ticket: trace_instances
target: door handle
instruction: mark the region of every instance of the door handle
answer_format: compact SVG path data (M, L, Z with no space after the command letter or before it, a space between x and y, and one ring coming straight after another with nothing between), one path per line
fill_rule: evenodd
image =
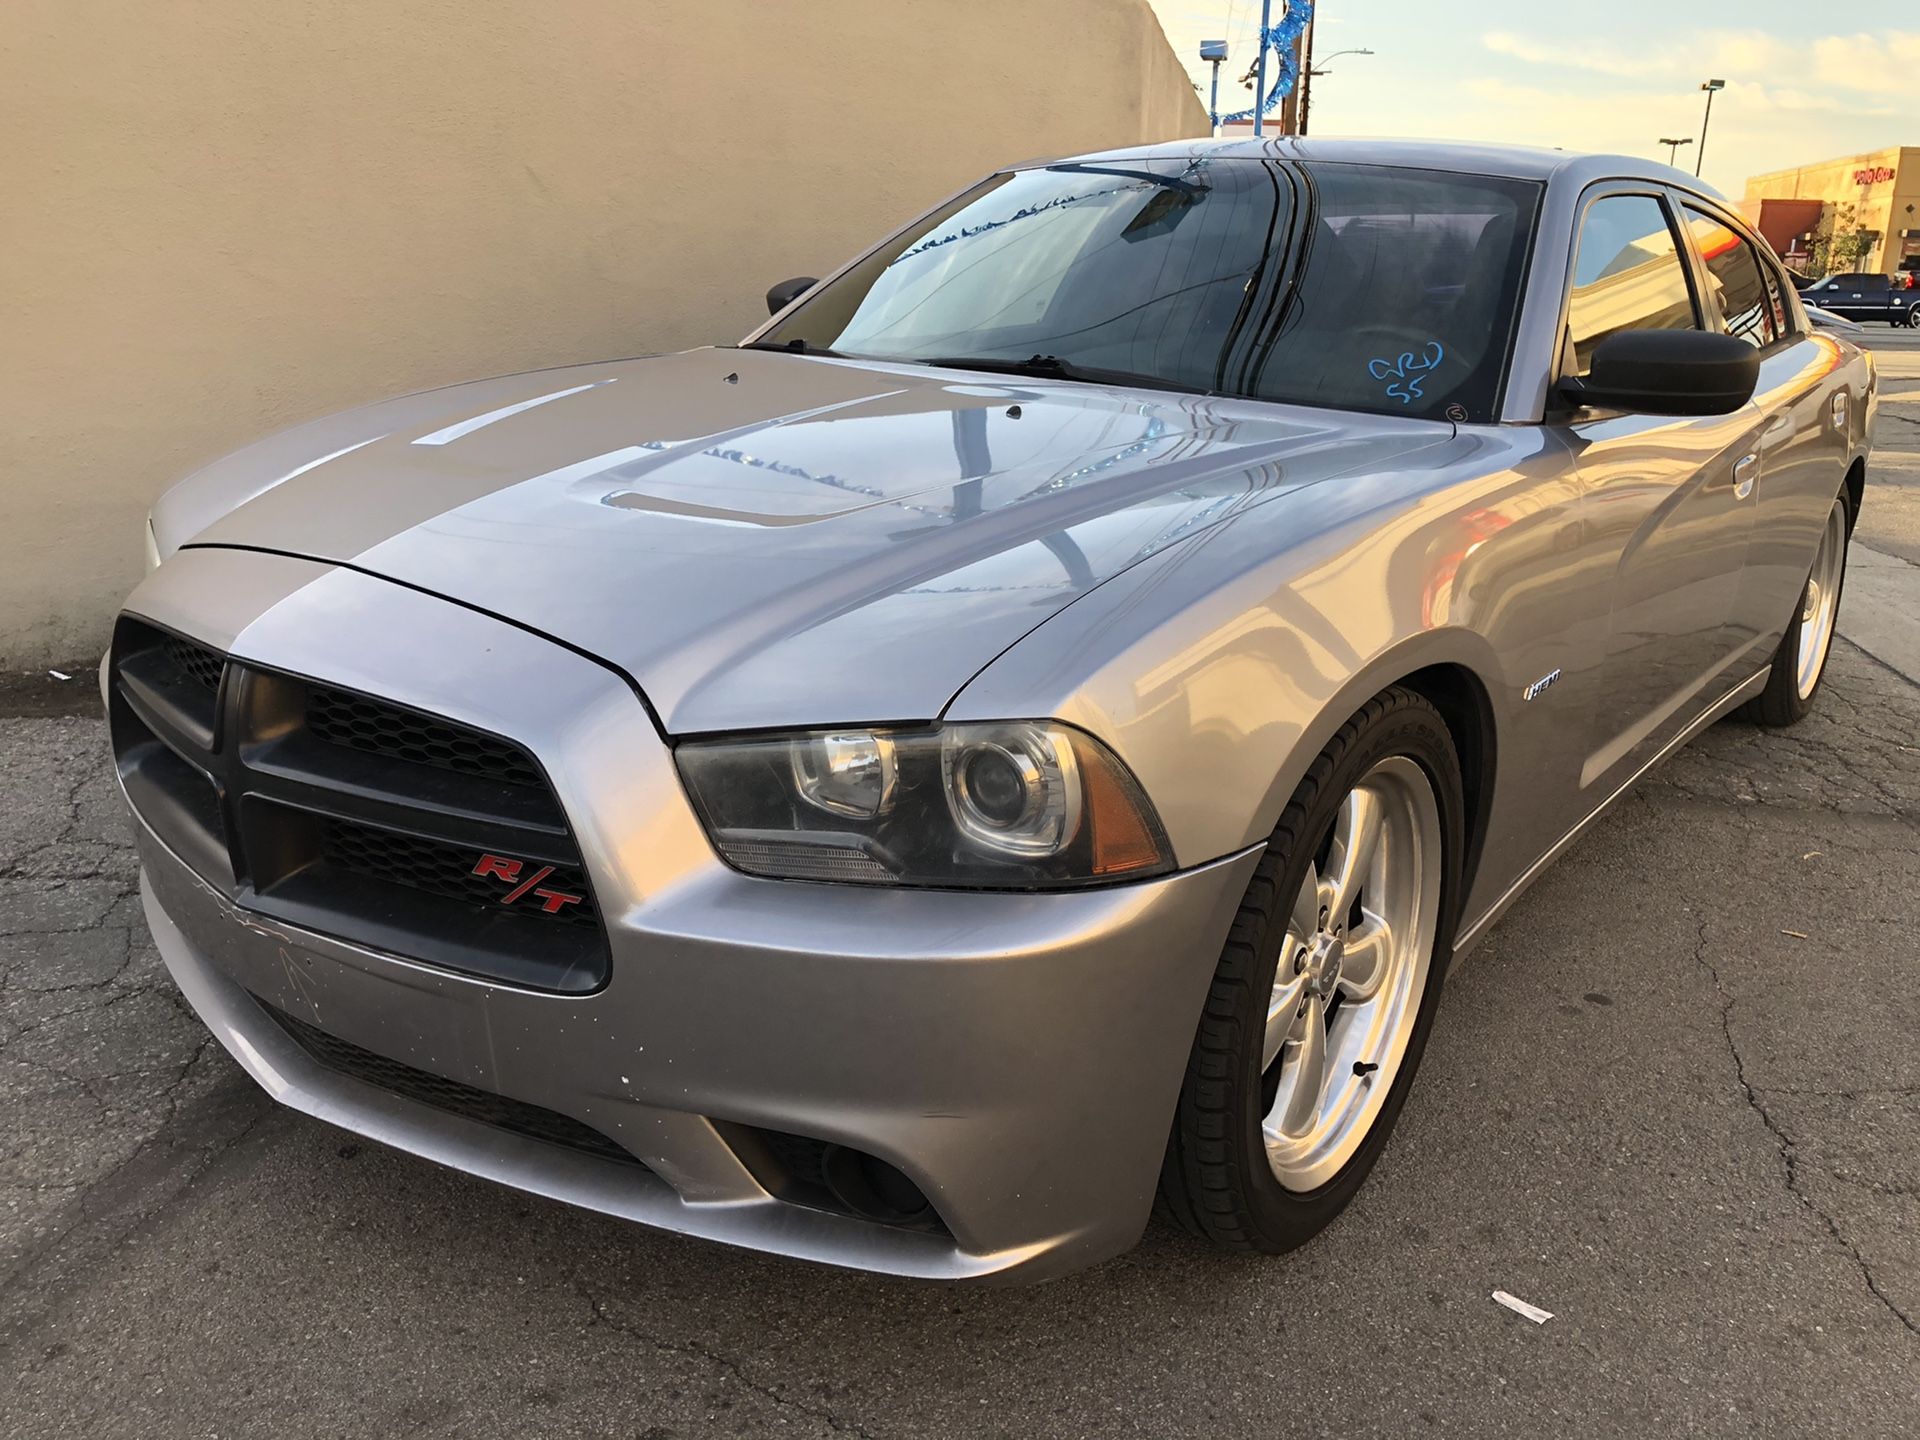
M1757 453L1749 453L1736 462L1733 471L1735 483L1734 493L1736 500L1744 500L1753 492L1759 468L1759 458Z

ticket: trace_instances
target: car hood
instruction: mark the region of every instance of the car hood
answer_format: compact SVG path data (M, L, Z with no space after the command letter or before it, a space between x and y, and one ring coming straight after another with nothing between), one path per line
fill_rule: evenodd
M975 672L1045 619L1143 557L1247 507L1332 476L1400 467L1409 453L1450 437L1447 423L1326 412L1189 395L746 350L713 349L493 379L405 397L291 430L212 465L167 494L153 517L164 550L183 544L245 546L345 564L502 616L602 659L632 678L671 734L775 726L934 719Z

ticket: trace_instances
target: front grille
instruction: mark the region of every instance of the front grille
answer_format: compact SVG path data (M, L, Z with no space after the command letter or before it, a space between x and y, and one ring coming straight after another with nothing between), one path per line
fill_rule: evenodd
M508 1131L606 1159L644 1168L643 1162L601 1132L569 1116L423 1071L368 1051L261 1002L266 1013L315 1060L330 1069L423 1104Z
M520 986L576 994L597 990L608 979L609 951L584 868L559 803L530 753L510 740L385 701L237 660L141 621L124 616L116 629L109 704L116 758L135 809L162 840L205 880L248 909L374 949Z
M327 862L372 878L480 906L498 906L516 885L493 875L476 873L474 851L415 835L330 817L324 824L323 853ZM529 910L551 914L558 922L594 928L598 923L583 872L571 865L529 865L522 866L529 881L539 870L548 872L535 883L548 892L580 897L579 902L560 905L548 913L539 900L522 897Z
M305 720L311 734L332 744L404 761L521 786L545 788L544 776L522 749L508 742L399 706L325 686L309 686Z
M176 637L169 637L161 647L166 658L181 676L194 682L210 692L216 692L226 663L221 655L204 647Z

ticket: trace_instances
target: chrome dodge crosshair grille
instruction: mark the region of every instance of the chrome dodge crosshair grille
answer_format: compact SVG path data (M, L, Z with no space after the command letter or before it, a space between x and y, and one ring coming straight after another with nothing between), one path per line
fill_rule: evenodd
M563 993L585 993L606 982L609 960L606 940L578 852L557 799L531 754L511 741L400 705L242 662L132 617L121 617L114 639L109 707L116 760L130 799L146 824L203 879L249 910L390 953L507 983ZM523 871L541 878L531 896L503 877Z

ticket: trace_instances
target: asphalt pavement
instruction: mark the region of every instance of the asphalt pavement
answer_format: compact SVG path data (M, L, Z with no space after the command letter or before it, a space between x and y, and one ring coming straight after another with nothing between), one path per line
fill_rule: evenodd
M1395 1140L1354 1208L1306 1250L1274 1260L1222 1257L1158 1228L1131 1254L1085 1274L1026 1290L954 1290L834 1272L648 1232L442 1170L277 1108L241 1074L174 994L138 914L132 857L86 677L0 688L0 1436L1144 1436L1920 1433L1920 576L1920 338L1873 330L1888 401L1827 686L1814 716L1790 733L1717 725L1605 818L1523 899L1449 985L1435 1038ZM1553 1312L1538 1326L1491 1302L1497 1288Z

